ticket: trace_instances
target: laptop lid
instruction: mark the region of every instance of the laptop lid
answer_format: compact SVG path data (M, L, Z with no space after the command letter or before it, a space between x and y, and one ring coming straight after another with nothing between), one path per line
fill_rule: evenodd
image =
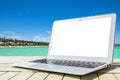
M63 20L59 20L54 22L52 32L49 48L48 53L48 57L46 58L53 59L57 59L72 60L76 60L93 61L94 61L112 63L113 51L114 44L115 26L116 14L114 13L111 14L108 14L95 16L79 18L69 19Z

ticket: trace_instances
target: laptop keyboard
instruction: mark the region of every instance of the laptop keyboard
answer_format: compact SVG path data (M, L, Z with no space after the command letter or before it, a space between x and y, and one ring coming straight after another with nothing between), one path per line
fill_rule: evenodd
M50 59L43 59L39 60L35 60L31 62L39 63L50 64L61 65L68 66L79 67L90 68L94 68L104 64L106 63L96 62L81 61L67 60L62 60Z

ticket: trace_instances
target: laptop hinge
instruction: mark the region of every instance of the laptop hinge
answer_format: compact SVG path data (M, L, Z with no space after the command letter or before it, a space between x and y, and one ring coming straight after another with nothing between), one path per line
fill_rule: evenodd
M111 67L113 65L109 64L105 67Z

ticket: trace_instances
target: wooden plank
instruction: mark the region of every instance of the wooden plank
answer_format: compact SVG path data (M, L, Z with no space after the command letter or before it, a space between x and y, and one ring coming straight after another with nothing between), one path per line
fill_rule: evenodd
M0 71L2 72L7 71L11 72L14 71L20 72L18 71L35 71L37 70L28 69L20 68L8 67L0 67Z
M2 75L6 73L7 72L0 72L0 75Z
M120 73L120 66L114 65L108 68L103 69L95 72L96 73L112 73L110 74L115 73Z
M8 72L0 76L0 80L6 80L10 79L18 74L20 72Z
M120 80L120 74L114 74L117 79Z
M20 71L32 71L30 69L26 69L18 68L6 68L8 67L4 68L5 67L1 68L0 67L0 71L3 71L1 72L5 71L9 71L10 72L15 71L19 72Z
M35 74L31 76L28 80L43 80L44 79L48 76L49 72L36 72Z
M0 56L0 63L14 63L24 61L29 61L38 59L47 58L44 56L34 56L36 57L30 56L8 56L10 57L6 56Z
M25 80L30 77L30 76L34 74L33 72L20 72L19 74L9 80Z
M44 80L61 80L63 78L63 74L57 73L52 73Z
M80 76L72 75L68 75L66 74L63 79L64 80L80 80Z
M11 64L6 64L8 63L2 64L4 63L1 64L0 62L0 71L35 71L37 70L26 69L22 68L12 67Z
M120 64L120 58L115 58L113 59L113 63L117 64L115 63Z
M117 80L117 78L112 74L97 74L99 75L99 79L102 80Z
M99 80L97 74L87 74L89 75L81 76L81 80Z

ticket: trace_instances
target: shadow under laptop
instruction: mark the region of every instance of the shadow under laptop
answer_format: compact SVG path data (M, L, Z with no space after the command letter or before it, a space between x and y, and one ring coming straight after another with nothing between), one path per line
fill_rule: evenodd
M81 80L95 80L93 79L98 80L99 80L100 76L107 74L115 74L120 73L120 63L113 63L111 66L97 71L96 72L92 72L92 73L86 75L80 76L81 78Z
M99 70L93 73L100 73L104 74L105 73L110 73L108 74L112 73L111 74L115 73L119 73L120 71L120 64L116 63L113 64L109 67Z

